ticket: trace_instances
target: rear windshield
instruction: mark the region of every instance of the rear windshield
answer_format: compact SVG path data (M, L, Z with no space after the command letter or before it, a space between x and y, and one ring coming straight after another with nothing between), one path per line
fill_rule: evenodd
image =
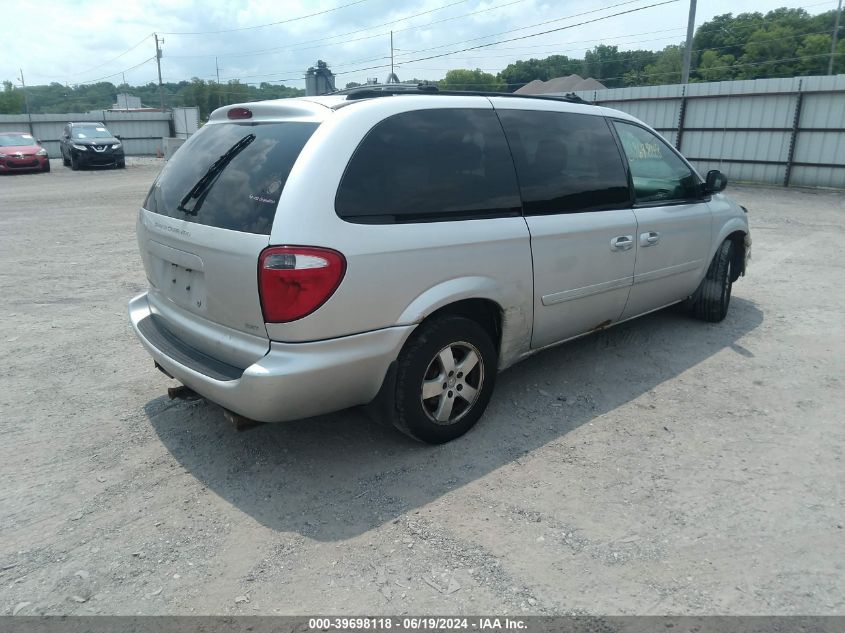
M145 208L157 214L215 227L249 233L270 234L277 204L288 176L303 147L319 123L301 122L207 124L190 138L168 162L154 184L144 204Z

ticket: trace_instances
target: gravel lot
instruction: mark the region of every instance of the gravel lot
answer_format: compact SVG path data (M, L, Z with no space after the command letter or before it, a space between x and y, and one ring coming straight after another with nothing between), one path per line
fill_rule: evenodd
M237 433L213 404L168 401L168 382L133 338L125 311L127 300L146 286L134 234L135 212L161 164L153 159L135 159L125 171L71 171L54 160L52 173L0 177L0 594L0 614L275 614L348 613L845 614L845 417L845 269L839 248L845 238L845 197L842 193L730 186L729 192L750 209L755 252L749 275L738 282L727 321L710 326L666 310L537 356L503 373L487 415L472 433L444 447L422 446L374 424L359 410Z

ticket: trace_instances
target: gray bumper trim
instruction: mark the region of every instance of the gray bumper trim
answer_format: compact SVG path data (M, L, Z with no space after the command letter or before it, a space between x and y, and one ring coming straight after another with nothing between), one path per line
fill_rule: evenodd
M220 381L231 381L239 379L243 374L245 369L228 364L213 358L187 345L168 330L160 318L152 314L137 322L137 327L141 334L154 346L173 360L195 371Z

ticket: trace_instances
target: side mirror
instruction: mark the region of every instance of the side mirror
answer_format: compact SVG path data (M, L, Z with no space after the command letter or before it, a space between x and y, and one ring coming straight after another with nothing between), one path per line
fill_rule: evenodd
M122 140L122 136L120 135L115 135L115 138L119 140Z
M717 193L723 191L726 187L728 183L727 177L723 173L718 170L711 170L706 174L705 187L705 192L709 194L712 193Z
M35 139L37 144L40 145L43 143L42 139L38 138Z

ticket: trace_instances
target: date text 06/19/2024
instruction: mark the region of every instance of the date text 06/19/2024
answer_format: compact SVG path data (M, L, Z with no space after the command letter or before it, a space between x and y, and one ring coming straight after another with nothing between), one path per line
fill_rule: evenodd
M427 631L462 630L495 631L517 631L527 629L526 624L523 620L507 618L491 617L468 618L464 617L408 617L394 618L387 616L383 617L368 617L310 618L308 624L309 630L329 631L372 630Z

